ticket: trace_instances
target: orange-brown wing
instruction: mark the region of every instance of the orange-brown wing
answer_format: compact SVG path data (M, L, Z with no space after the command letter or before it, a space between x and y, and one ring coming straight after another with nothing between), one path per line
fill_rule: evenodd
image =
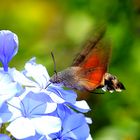
M105 29L103 28L101 29L100 30L100 31L95 34L94 37L89 40L85 43L81 52L77 55L73 61L72 66L80 66L82 62L83 63L87 57L91 52L97 45L101 39L102 39L105 32Z
M84 86L87 90L92 90L98 87L101 83L104 75L107 70L109 60L110 56L111 48L110 50L110 45L108 45L102 40L104 39L101 39L97 41L96 44L93 44L95 46L91 47L90 46L90 50L87 54L83 60L83 61L80 62L78 66L82 68L81 69L80 72L77 73L80 80L79 79L80 84ZM90 42L92 46L92 40L91 42ZM88 47L87 49L89 49ZM85 49L86 51L86 48Z
M79 85L80 85L85 89L90 91L96 89L97 87L102 85L102 80L106 71L103 67L103 70L102 68L98 68L89 73L85 75L83 74L84 75L78 74L79 76ZM82 73L86 70L84 70L80 73Z

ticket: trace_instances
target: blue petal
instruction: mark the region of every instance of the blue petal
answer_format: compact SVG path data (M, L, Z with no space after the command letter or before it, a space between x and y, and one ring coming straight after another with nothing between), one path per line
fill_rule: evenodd
M60 97L64 99L66 103L67 102L74 104L76 102L77 94L72 90L65 90L61 87L57 86L51 86L51 85L46 89L49 91L53 92L59 96Z
M71 115L64 121L63 126L63 131L61 135L61 137L68 138L66 139L71 138L80 140L82 139L86 139L89 135L89 128L86 122L84 115L80 114L75 114Z
M61 118L59 119L63 120L69 116L70 115L74 113L74 111L70 108L64 104L58 104L57 109L57 115Z
M4 104L0 107L0 123L3 123L8 122L12 116L12 114L8 109L8 107L6 103L2 103ZM1 121L2 121L3 122L1 122Z
M36 64L36 60L35 57L31 59L25 64L25 68L24 75L25 73L27 77L32 77L35 82L37 82L39 87L44 89L48 83L50 78L46 69L43 65L39 64Z
M8 136L4 134L0 134L0 140L10 140L12 139Z
M67 105L68 105L72 108L82 113L88 113L86 112L90 111L90 109L87 103L85 103L87 102L83 100L81 101L76 101L76 103L75 104L67 103Z
M41 134L36 133L36 135L34 136L32 136L21 140L47 140L45 136L39 135Z
M27 117L28 115L28 117L32 117L36 115L44 114L45 111L47 106L47 101L49 100L50 102L49 96L43 93L38 94L32 93L34 92L29 92L24 98L21 102L21 106L23 111L23 115Z
M61 131L57 132L59 133L53 133L48 136L53 140L58 139L59 140L61 135Z
M30 120L30 119L22 117L18 117L20 118L17 118L9 124L7 128L6 129L7 131L11 133L11 135L15 137L17 139L21 139L26 138L31 136L35 136L36 133L35 128L31 121Z
M3 65L5 71L8 71L8 64L10 61L16 54L18 50L18 39L16 35L17 34L15 34L10 31L6 30L2 30L1 32L0 30L0 60Z
M0 101L0 107L1 105L1 104L7 100L8 100L15 96L16 94L21 93L22 89L22 87L16 82L14 82L12 77L9 72L5 72L1 70L0 71L0 86L1 84L0 93L0 98L1 96Z

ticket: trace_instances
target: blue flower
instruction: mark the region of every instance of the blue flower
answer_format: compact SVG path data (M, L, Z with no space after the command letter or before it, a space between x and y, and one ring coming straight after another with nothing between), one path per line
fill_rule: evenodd
M64 90L61 85L57 86L52 84L45 88L49 83L50 78L45 67L40 64L36 64L35 59L36 58L32 58L31 60L27 62L25 66L25 70L21 72L14 70L12 74L14 80L21 84L25 89L24 93L17 97L13 97L11 100L7 101L9 111L13 114L9 121L11 122L7 128L7 129L15 138L20 139L34 139L39 138L45 140L52 139L48 136L51 134L59 134L58 138L63 138L68 139L67 133L64 129L68 130L65 124L66 122L70 122L70 120L73 124L76 120L76 118L81 120L83 123L79 123L75 132L72 129L77 126L74 125L70 127L72 132L68 134L74 133L77 138L84 138L89 136L89 129L84 115L78 114L78 117L76 111L84 113L89 111L90 109L88 105L85 101L76 101L77 95L73 90ZM78 131L85 128L87 129L83 136L79 136L77 132ZM24 122L24 128L22 124L23 124Z
M62 124L62 130L57 133L52 133L54 134L49 135L52 139L63 140L86 140L89 136L89 128L88 126L85 118L84 115L76 113L75 113L71 115L70 115L66 118L64 120Z
M5 30L1 30L0 33L0 60L4 68L4 71L8 71L8 64L13 57L15 56L18 50L18 39L16 35L17 34L12 33L11 31Z
M8 104L9 111L12 113L12 116L9 121L11 122L7 128L7 132L8 130L15 138L20 139L29 138L27 137L35 136L37 132L38 133L41 135L45 135L45 137L49 136L47 135L53 132L57 132L61 130L61 120L57 117L53 116L49 116L46 114L53 112L56 108L57 107L56 103L53 103L47 102L47 95L43 93L37 94L31 92L29 93L24 95L23 93L21 96L12 98L11 100L7 102Z
M0 140L11 140L10 137L4 134L0 134Z

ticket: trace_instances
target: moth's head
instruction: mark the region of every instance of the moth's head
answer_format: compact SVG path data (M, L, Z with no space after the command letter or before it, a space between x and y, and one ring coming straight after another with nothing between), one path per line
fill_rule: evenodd
M49 83L45 88L46 88L51 84L57 84L61 83L61 81L59 77L60 77L60 72L59 72L57 73L56 73L50 78Z
M62 82L61 73L62 72L58 72L56 73L51 77L49 81L52 83L61 83Z

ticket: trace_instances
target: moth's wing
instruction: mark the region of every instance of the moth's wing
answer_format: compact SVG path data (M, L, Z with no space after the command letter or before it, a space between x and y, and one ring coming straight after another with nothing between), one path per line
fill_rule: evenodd
M87 57L86 55L84 59L81 63L80 62L78 66L82 68L81 69L77 74L80 80L78 81L81 83L78 83L82 85L88 90L93 90L99 86L100 86L104 75L107 71L107 69L109 61L111 49L109 44L107 43L102 39L100 39L90 50L90 52L88 52Z
M91 72L87 75L82 75L78 76L81 77L79 81L79 86L80 84L83 88L84 89L88 90L89 91L93 90L102 85L103 84L105 83L102 83L103 78L106 71L104 70L106 69L102 69L98 70L100 69L96 69L92 72Z
M83 60L84 62L87 56L87 54L88 56L90 52L95 48L98 43L103 37L105 33L105 28L101 28L93 37L94 38L92 38L85 43L83 47L81 52L78 54L77 55L73 61L72 66L80 66L83 62Z

